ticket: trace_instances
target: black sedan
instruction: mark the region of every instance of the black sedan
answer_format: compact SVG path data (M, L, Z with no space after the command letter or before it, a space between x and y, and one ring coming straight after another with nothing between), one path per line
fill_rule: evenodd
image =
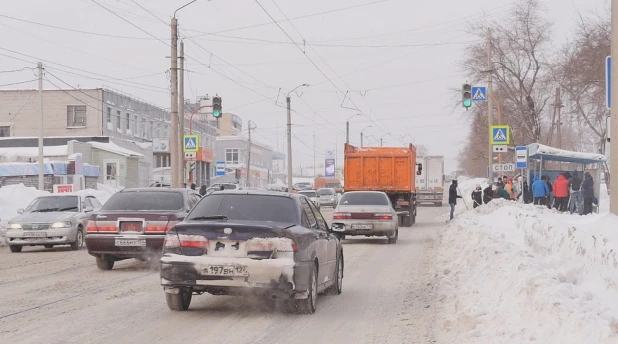
M281 302L289 309L298 313L311 314L315 312L317 295L321 292L337 295L341 293L343 276L344 262L342 245L336 236L332 233L322 215L307 197L295 194L253 191L235 191L230 190L216 192L204 197L192 210L183 222L177 224L166 234L160 272L168 306L172 310L182 311L188 309L193 295L206 292L215 295L259 296Z

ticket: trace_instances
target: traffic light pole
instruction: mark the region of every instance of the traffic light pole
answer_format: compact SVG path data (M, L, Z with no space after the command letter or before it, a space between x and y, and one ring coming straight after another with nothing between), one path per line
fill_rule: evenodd
M178 84L177 77L178 73L177 62L177 43L178 39L177 34L177 20L174 16L171 20L171 65L170 69L171 83L171 94L170 115L171 119L170 152L170 167L171 183L173 188L177 188L180 187L180 177L178 174L178 165L181 160L179 154L178 146L179 142L178 135Z
M488 139L489 139L490 131L493 121L493 65L492 61L491 38L491 29L487 29L487 59L488 85L487 89L488 117ZM492 167L493 163L493 149L490 139L488 145L488 158L489 180L493 182L493 171Z
M287 166L287 182L288 192L293 192L293 180L292 174L293 176L292 159L292 152L291 119L291 99L289 95L286 97L287 109Z

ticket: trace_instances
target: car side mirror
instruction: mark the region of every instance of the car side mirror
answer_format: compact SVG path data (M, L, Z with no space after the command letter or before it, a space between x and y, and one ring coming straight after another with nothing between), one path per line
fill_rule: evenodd
M24 213L24 209L22 208L21 208L17 210L18 215L19 214L23 214Z
M85 212L87 213L92 212L94 211L94 207L90 206L86 206L84 209Z

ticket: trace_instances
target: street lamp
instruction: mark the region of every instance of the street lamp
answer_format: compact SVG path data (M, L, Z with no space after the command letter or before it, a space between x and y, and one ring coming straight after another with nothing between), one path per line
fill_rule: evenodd
M346 120L346 143L349 144L349 120L357 116L361 116L361 114L358 114L358 113L350 117Z
M293 172L292 163L292 152L291 119L291 104L290 93L301 87L306 87L310 85L304 83L300 85L289 91L286 97L287 107L287 161L288 165L287 172L287 180L288 192L292 192L293 188L292 176Z
M383 137L385 136L389 136L391 135L390 131L389 133L387 133L381 136L380 139L380 145L382 148L383 144Z
M359 146L363 147L363 132L364 130L372 127L372 125L370 125L366 127L361 130L360 135L361 145Z

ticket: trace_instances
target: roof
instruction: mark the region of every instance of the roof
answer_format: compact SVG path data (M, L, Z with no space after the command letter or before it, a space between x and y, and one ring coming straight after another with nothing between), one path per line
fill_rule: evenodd
M113 143L103 143L91 141L87 143L94 148L107 151L113 153L125 156L126 157L135 157L140 158L144 157L144 155L128 149L123 148Z
M568 151L544 145L538 143L534 143L527 146L530 159L540 160L541 158L545 161L553 161L574 163L583 164L593 164L606 161L607 160L605 156L601 154L578 152Z
M225 189L227 190L213 192L211 195L216 194L223 195L227 194L254 195L273 196L293 198L296 197L301 197L301 195L294 194L290 193L277 192L273 191L257 190L239 189Z

